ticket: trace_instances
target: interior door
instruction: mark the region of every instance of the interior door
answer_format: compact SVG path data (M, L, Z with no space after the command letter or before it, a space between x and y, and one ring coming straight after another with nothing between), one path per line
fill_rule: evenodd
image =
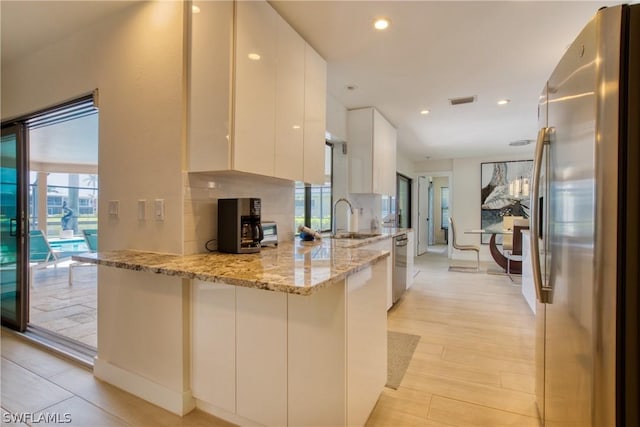
M435 218L434 213L434 186L432 180L428 185L428 215L427 219L428 223L428 245L435 245L435 235L434 222L433 218Z
M428 241L428 179L424 176L418 176L418 215L417 236L418 240L417 249L417 255L423 254L427 251Z
M24 126L15 124L2 125L0 148L0 197L1 201L0 208L0 279L1 313L2 325L22 331L26 328L27 318L27 291L26 282L28 263L26 256L25 229L26 193L24 143Z

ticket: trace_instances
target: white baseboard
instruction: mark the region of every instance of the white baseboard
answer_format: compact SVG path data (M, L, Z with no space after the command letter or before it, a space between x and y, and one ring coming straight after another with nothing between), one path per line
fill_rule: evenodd
M93 370L94 376L102 380L178 415L182 416L190 412L196 407L196 403L190 390L182 392L169 389L165 386L152 381L137 374L123 369L102 360L96 357Z
M263 425L256 422L240 416L227 410L218 407L214 405L196 398L196 407L201 410L216 417L231 423L234 424L245 427L262 427Z

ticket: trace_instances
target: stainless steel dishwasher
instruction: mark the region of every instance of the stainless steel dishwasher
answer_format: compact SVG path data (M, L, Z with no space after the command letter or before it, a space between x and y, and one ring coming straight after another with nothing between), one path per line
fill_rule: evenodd
M392 288L392 301L394 305L406 290L407 268L407 249L408 239L406 234L402 234L393 238L393 263L394 261Z

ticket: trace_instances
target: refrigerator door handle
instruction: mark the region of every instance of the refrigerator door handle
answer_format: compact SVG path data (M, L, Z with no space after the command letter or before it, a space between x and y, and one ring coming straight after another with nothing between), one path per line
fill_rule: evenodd
M539 244L540 233L539 226L539 208L540 204L539 199L542 160L545 147L550 143L549 132L549 128L545 127L540 129L538 134L535 152L533 170L532 199L530 215L531 225L531 232L530 245L534 286L535 287L537 299L542 303L546 303L546 296L543 290L540 259Z

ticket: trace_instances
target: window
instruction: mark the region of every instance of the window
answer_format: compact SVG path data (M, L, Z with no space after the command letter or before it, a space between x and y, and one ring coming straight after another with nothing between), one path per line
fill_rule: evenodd
M296 233L299 225L304 225L317 231L324 232L330 231L332 226L332 170L333 146L327 143L325 147L325 183L321 186L313 186L300 182L296 182L295 191L295 223Z
M442 187L441 190L441 229L448 229L449 225L448 223L449 219L449 191L448 187Z
M93 174L46 173L35 171L30 171L30 183L29 206L31 227L44 229L49 236L57 236L62 226L62 219L65 213L70 212L70 219L64 223L76 233L83 229L97 229L98 176ZM46 183L46 216L43 223L39 225L38 189L42 182Z

